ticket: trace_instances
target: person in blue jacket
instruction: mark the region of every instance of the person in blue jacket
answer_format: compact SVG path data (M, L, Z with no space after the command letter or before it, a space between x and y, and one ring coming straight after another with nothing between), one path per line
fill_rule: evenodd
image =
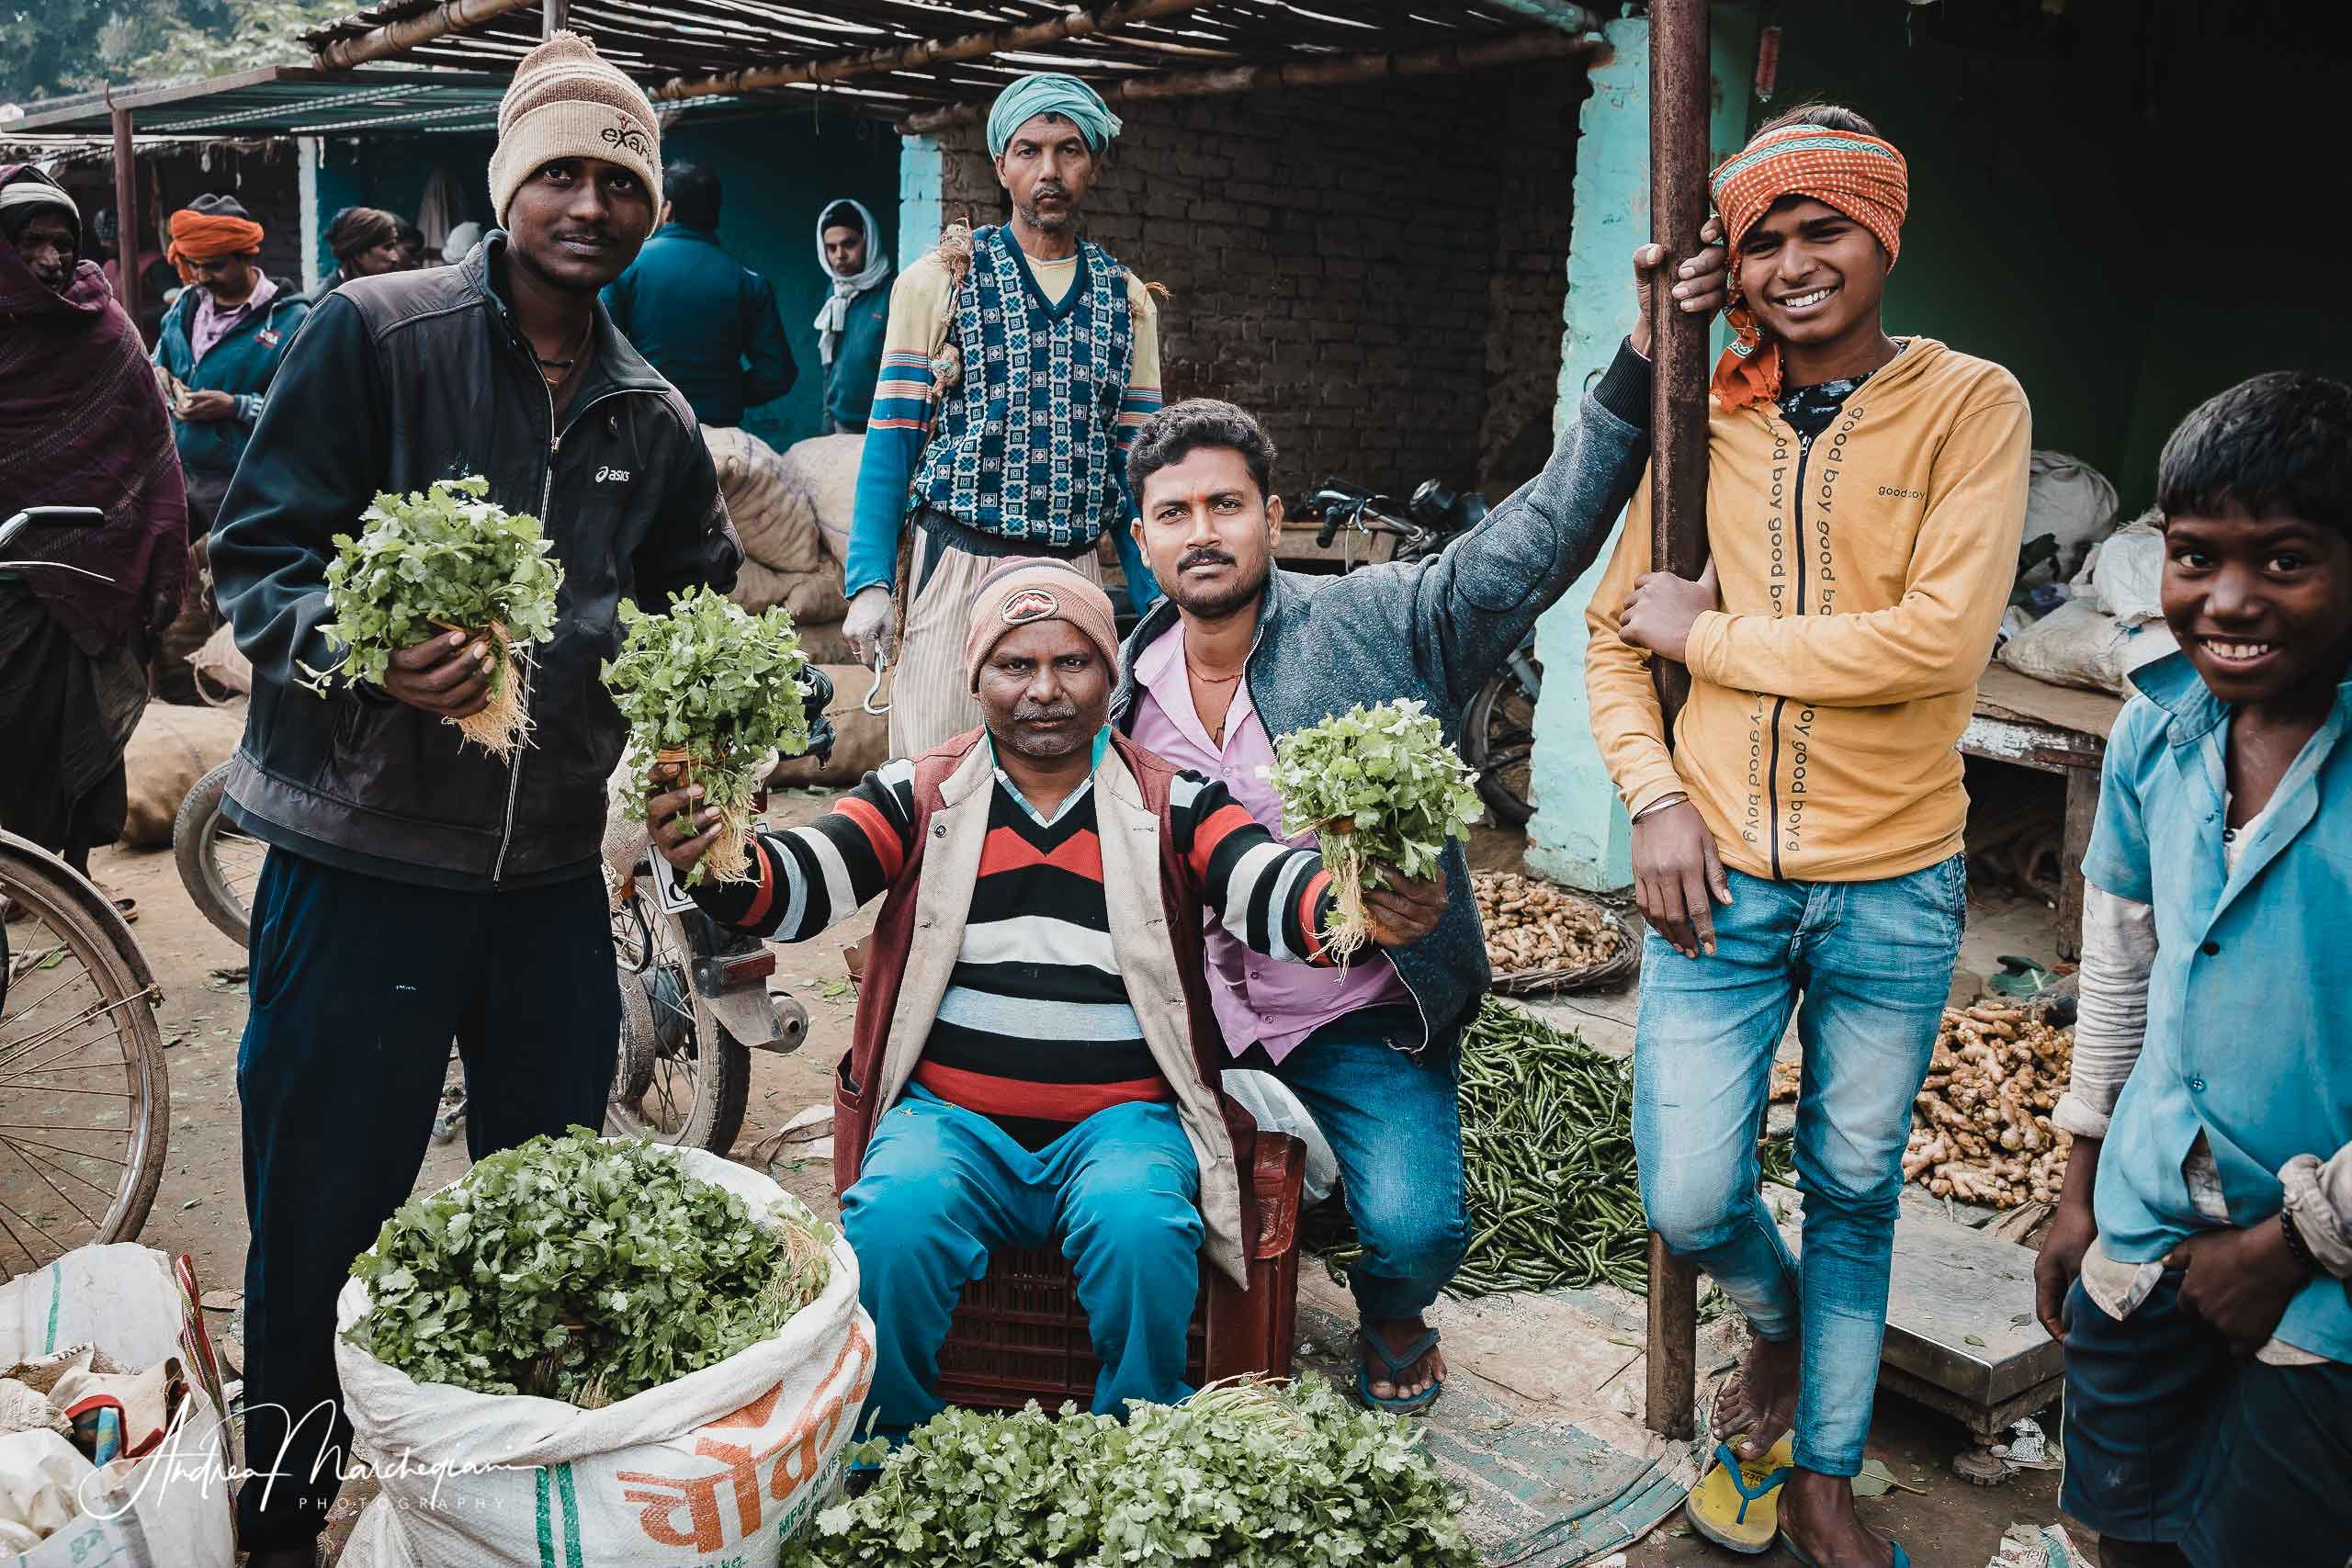
M883 246L881 232L871 212L858 200L844 198L830 203L820 215L817 230L818 253L831 287L814 321L825 370L825 434L865 432L879 373L888 322L892 265Z
M265 230L233 197L204 195L171 217L166 254L187 286L164 315L153 359L180 384L172 400L175 438L187 482L190 536L198 538L209 532L263 410L265 400L291 341L309 312L309 302L293 280L266 276L257 263Z
M718 242L722 190L715 172L681 161L665 170L663 219L633 264L604 291L603 299L615 323L646 359L685 397L701 425L740 427L747 410L784 396L795 386L797 372L769 279L738 264Z

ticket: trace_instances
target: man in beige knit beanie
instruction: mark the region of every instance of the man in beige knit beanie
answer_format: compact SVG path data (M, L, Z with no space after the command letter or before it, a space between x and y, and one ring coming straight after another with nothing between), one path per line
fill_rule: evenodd
M224 809L269 849L274 902L257 905L250 941L273 1005L253 1010L239 1076L247 1202L245 1417L253 1475L238 1491L238 1535L249 1568L311 1568L352 1440L335 1367L335 1300L357 1255L414 1188L452 1037L460 1040L472 1095L466 1133L474 1157L606 1116L623 1021L600 859L608 779L628 735L596 673L620 649L619 605L732 588L742 558L691 407L615 326L597 294L639 254L661 206L658 127L646 96L578 37L560 33L524 60L504 101L489 181L500 224L456 265L352 278L321 299L290 344L210 537L217 595L254 669L245 762ZM455 476L478 476L487 502L539 519L563 577L563 610L519 690L533 724L528 754L501 761L445 724L481 713L500 661L492 627L444 631L392 655L382 676L321 700L300 671L337 662L325 636L328 564L379 492L407 493Z
M647 94L621 71L602 60L591 41L569 31L556 34L525 57L503 99L498 118L499 141L489 166L489 181L498 224L509 227L509 208L518 188L547 165L561 160L594 159L618 165L636 175L656 213L662 204L659 122Z

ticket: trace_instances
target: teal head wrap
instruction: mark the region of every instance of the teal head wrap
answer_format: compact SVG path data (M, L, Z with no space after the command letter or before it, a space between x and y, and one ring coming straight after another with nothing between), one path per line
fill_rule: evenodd
M1091 150L1099 153L1122 130L1122 123L1094 89L1077 77L1059 73L1034 73L1018 78L996 98L987 119L987 139L991 156L1002 156L1014 131L1027 120L1041 114L1058 114L1077 126Z

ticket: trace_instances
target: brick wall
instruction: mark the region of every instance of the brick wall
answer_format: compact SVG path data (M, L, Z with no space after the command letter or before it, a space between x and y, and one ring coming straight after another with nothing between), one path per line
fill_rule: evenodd
M1560 353L1577 111L1587 91L1582 68L1570 62L1419 82L1246 96L1136 107L1087 209L1086 233L1172 296L1161 307L1167 395L1227 397L1264 418L1283 454L1279 485L1295 495L1329 472L1399 493L1426 477L1481 484L1497 499L1543 462ZM942 208L948 218L998 222L1009 211L977 127L945 137Z

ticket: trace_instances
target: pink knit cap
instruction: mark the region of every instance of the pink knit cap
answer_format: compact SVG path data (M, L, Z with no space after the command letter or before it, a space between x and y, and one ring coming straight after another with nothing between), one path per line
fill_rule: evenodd
M1109 668L1115 672L1119 656L1114 608L1104 591L1069 564L1051 558L1011 558L988 573L975 590L965 654L968 689L976 692L980 670L1001 639L1017 627L1056 618L1071 624L1096 647Z

